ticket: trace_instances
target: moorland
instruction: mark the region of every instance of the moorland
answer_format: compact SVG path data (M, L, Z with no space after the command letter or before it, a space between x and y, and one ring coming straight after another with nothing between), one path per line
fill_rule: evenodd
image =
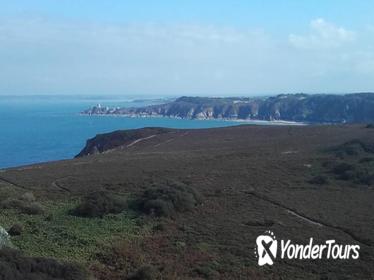
M131 131L117 131L90 139L79 155L73 159L0 170L0 225L10 233L8 245L13 248L0 250L0 279L372 279L374 275L374 220L373 216L374 186L374 130L371 125L256 126L241 125L232 127L192 130L149 128ZM288 239L301 244L306 243L311 236L319 243L335 238L340 244L360 244L360 258L356 260L277 260L274 266L259 267L254 253L256 237L266 230L272 230L279 238Z

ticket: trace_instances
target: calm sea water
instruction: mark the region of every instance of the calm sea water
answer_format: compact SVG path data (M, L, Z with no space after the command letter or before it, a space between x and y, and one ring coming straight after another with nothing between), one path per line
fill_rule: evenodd
M162 118L141 118L107 117L81 116L79 112L98 103L105 105L136 106L149 105L151 101L134 102L123 99L110 99L63 97L0 97L0 168L12 167L16 166L49 161L72 158L84 147L86 140L93 137L97 134L108 132L119 129L129 129L145 127L196 128L220 127L238 124L238 122L185 120Z

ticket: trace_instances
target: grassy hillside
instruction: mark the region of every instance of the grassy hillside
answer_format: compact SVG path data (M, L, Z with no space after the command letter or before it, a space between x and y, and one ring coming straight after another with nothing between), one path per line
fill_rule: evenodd
M374 221L372 217L374 196L373 173L374 151L374 130L364 125L349 126L266 127L246 126L196 130L176 130L170 133L162 133L130 145L126 142L106 153L91 155L71 160L9 169L0 171L0 225L8 230L17 223L21 227L20 234L11 237L12 243L28 257L42 257L58 259L61 265L77 265L98 279L371 279L374 274L372 263L374 259ZM302 261L280 260L272 267L259 268L254 251L256 237L266 230L273 230L279 239L290 239L298 243L307 242L311 236L319 243L332 238L343 244L359 244L361 248L359 260L325 261Z

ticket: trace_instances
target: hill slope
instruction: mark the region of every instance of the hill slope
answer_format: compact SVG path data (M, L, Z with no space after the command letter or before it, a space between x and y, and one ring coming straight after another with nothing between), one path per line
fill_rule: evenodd
M12 237L12 242L28 254L66 259L70 255L73 259L85 257L87 268L99 279L121 279L150 265L156 272L154 279L212 279L372 279L374 272L374 223L373 216L374 184L364 173L373 169L374 155L370 143L374 143L374 130L363 126L318 126L290 127L239 126L234 127L194 130L177 130L156 135L128 145L128 139L107 153L95 154L71 160L0 170L0 188L8 195L13 192L32 192L47 212L38 217L18 214L12 210L1 209L0 224L7 228L15 221L26 226L21 236ZM137 197L159 186L174 186L179 190L183 184L198 191L203 201L188 211L179 212L171 217L157 217L127 210L120 214L111 214L102 218L79 218L68 215L78 200L94 192ZM277 260L273 267L259 268L254 252L256 238L266 230L272 230L278 238L306 244L311 236L318 244L333 238L340 244L359 244L361 248L359 260ZM165 191L163 198L172 195Z

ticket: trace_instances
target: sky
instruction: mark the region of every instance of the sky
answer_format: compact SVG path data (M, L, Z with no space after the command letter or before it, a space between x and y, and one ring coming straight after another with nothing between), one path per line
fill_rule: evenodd
M312 93L338 93L374 91L374 2L370 0L261 0L201 1L193 0L165 1L89 0L0 0L0 95L134 95L165 96L169 95L246 96L301 92Z

